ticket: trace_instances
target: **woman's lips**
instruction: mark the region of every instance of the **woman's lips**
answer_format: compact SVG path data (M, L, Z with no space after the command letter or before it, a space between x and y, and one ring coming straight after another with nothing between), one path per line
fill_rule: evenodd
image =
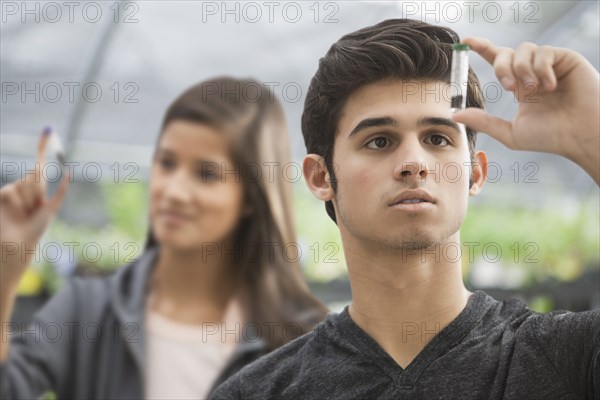
M159 214L160 219L167 224L172 225L179 225L190 220L191 219L190 217L180 213L167 211L164 211Z

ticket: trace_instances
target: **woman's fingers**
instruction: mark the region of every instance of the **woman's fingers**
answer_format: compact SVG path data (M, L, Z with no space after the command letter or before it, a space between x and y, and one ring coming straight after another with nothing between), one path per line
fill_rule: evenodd
M22 207L26 215L30 215L36 212L40 205L42 201L40 197L37 193L39 184L35 183L35 177L32 176L35 175L30 173L31 177L26 177L24 182L20 182L16 184L16 188L19 195L19 199Z
M18 222L23 222L26 218L26 211L24 207L24 204L18 191L17 183L10 183L0 189L0 207L2 208L3 218L8 218L16 220Z
M37 160L34 171L26 173L23 180L12 183L3 187L0 192L2 205L5 211L20 221L24 221L42 207L46 206L47 199L46 190L46 183L43 174L43 169L46 164L46 152L52 132L50 128L46 128L43 132L38 143L37 152ZM55 213L59 208L65 195L69 181L69 176L65 173L57 191L48 207L51 213Z
M39 207L45 203L46 195L46 183L43 176L43 171L46 161L46 151L51 133L51 128L45 128L38 142L37 157L37 161L33 172L26 172L23 182L17 185L17 189L21 197L25 211L28 215L34 213Z
M46 126L38 143L37 163L36 166L37 182L41 184L37 186L40 194L45 198L45 191L46 187L42 172L46 164L46 155L48 144L50 140L50 136L52 133L52 129Z
M70 179L69 173L65 172L63 177L56 192L52 198L48 201L47 206L49 210L52 214L56 214L60 208L66 194L69 185Z

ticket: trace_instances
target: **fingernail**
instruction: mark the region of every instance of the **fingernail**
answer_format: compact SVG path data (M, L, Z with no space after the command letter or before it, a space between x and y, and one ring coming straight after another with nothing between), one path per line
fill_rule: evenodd
M505 77L501 79L501 81L504 87L509 90L512 88L515 83L516 82L512 79L508 77Z
M544 79L543 82L544 86L547 90L551 90L552 88L552 82L550 80L546 79Z
M536 79L530 76L526 76L524 80L527 86L528 85L535 85L537 83Z
M52 131L52 127L48 126L46 127L45 127L42 133L44 135L49 135Z

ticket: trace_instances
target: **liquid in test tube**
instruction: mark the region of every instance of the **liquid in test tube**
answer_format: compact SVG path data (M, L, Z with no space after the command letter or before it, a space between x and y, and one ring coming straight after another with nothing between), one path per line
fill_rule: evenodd
M450 84L451 86L451 110L453 113L466 107L468 80L468 71L469 67L468 60L468 53L470 49L468 45L460 43L455 43L452 47L452 58Z

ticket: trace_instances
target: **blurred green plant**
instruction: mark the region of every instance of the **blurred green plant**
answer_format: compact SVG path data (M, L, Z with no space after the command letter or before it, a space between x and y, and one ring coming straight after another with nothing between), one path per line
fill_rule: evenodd
M517 264L520 268L526 269L528 276L527 285L541 282L553 277L560 281L571 281L580 277L587 268L600 268L600 217L597 206L592 199L580 204L578 214L572 216L557 211L557 207L550 205L534 210L530 208L500 207L496 204L471 206L461 230L461 243L476 242L482 245L492 243L501 249L500 261L507 265ZM467 278L472 264L463 250L463 276ZM481 250L474 255L481 257Z
M141 254L148 223L147 184L143 182L137 183L116 184L111 182L100 183L110 222L98 230L82 225L73 225L59 219L53 221L41 244L48 243L70 243L78 268L92 272L104 273L112 271L119 266L132 261ZM51 293L56 292L64 281L53 265L47 260L31 266L40 275L44 283L44 287ZM68 250L64 248L63 253L67 254ZM28 289L27 284L24 290Z
M554 303L553 299L549 296L537 296L528 301L528 305L530 309L537 312L544 313L554 310Z
M315 198L302 181L293 185L294 193L294 205L296 225L298 240L302 249L302 253L300 261L307 279L317 282L327 282L347 274L344 254L342 249L341 240L337 226L328 216L323 203Z
M42 400L57 400L58 397L57 396L56 392L52 391L47 391L43 393L41 397Z
M147 229L148 217L148 187L147 183L139 182L141 183L127 183L120 184L108 183L102 184L102 188L111 222L114 228L135 240L143 239Z

